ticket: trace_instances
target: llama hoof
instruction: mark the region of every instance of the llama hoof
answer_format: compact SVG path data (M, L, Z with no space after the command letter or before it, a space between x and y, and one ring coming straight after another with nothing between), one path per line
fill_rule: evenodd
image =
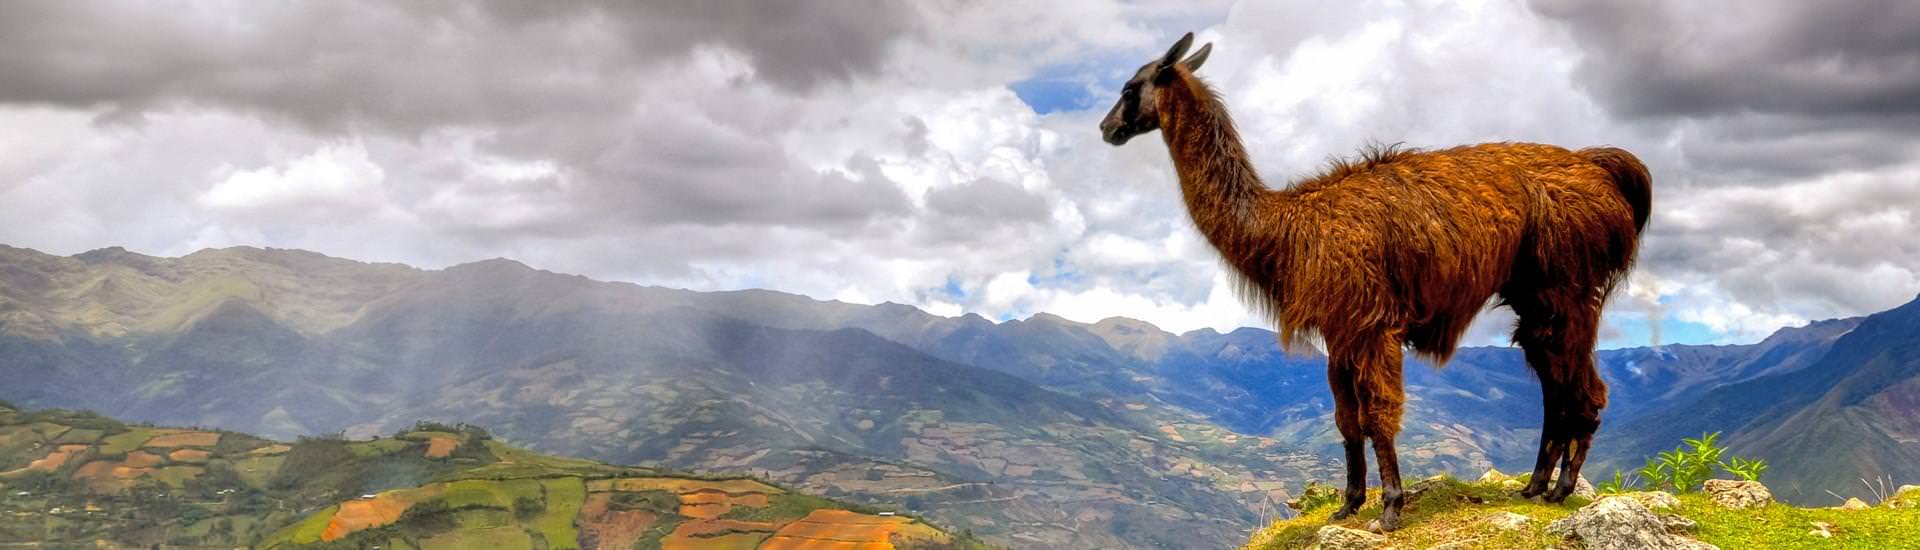
M1378 533L1383 533L1395 531L1400 528L1400 519L1395 515L1386 515L1369 523L1369 530Z
M1343 506L1331 515L1330 519L1334 521L1344 520L1345 519L1352 516L1358 509Z
M1564 502L1573 492L1571 488L1566 488L1564 491L1557 488L1547 492L1542 496L1542 500L1546 503L1551 504L1558 504Z

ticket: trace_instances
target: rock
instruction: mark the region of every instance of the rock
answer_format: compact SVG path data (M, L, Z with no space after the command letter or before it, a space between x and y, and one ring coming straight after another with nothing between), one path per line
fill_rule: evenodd
M1383 547L1386 541L1384 536L1360 530L1333 525L1327 525L1320 528L1316 534L1314 548L1325 550L1365 550Z
M1477 481L1480 483L1498 482L1511 479L1513 476L1505 474L1496 469L1489 468Z
M1569 517L1550 523L1547 528L1548 534L1582 540L1586 548L1595 550L1662 549L1696 549L1717 548L1712 545L1673 533L1668 521L1650 510L1635 499L1610 495L1582 508Z
M1476 541L1458 541L1450 542L1428 547L1428 550L1470 550L1475 548Z
M1598 496L1597 492L1593 485L1582 475L1576 479L1572 495L1581 497L1590 500L1596 500ZM1558 478L1558 471L1549 480L1548 487L1552 487L1557 486Z
M1592 500L1598 499L1598 495L1594 486L1582 475L1577 478L1573 495Z
M1814 528L1808 532L1809 535L1825 539L1829 539L1833 537L1832 531L1833 523L1815 521L1810 523Z
M1672 495L1663 491L1645 491L1641 492L1624 493L1617 496L1634 499L1651 510L1668 510L1680 507L1680 501Z
M1865 502L1856 497L1851 497L1838 508L1845 510L1865 510L1871 507Z
M1434 488L1442 486L1447 482L1448 478L1443 475L1436 475L1410 484L1405 487L1403 494L1407 502L1411 502L1421 495Z
M1729 509L1743 509L1763 507L1773 501L1770 491L1758 481L1747 481L1716 479L1704 481L1703 489L1715 504Z
M1909 508L1920 507L1920 485L1902 485L1895 491L1893 495L1883 501L1882 505L1894 508Z
M1510 531L1523 529L1532 521L1531 517L1521 514L1510 512L1498 512L1489 517L1486 521L1497 528Z
M1697 533L1699 526L1697 522L1675 514L1661 514L1660 517L1670 533L1681 534L1688 534Z

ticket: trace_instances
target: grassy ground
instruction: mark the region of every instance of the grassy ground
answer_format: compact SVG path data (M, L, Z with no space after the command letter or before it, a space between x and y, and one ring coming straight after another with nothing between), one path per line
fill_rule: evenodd
M1728 510L1712 504L1703 494L1680 495L1681 507L1667 511L1698 522L1701 528L1693 537L1726 548L1920 548L1920 509L1883 507L1856 511L1796 508L1777 503L1757 510ZM1386 534L1388 544L1398 548L1427 548L1446 543L1463 542L1475 548L1566 548L1568 543L1545 533L1546 525L1590 503L1576 496L1561 505L1540 504L1518 498L1514 491L1494 484L1481 484L1445 479L1409 501L1403 512L1402 529ZM1323 506L1293 519L1278 521L1254 535L1245 548L1252 550L1306 548L1312 545L1317 529L1329 523L1328 518L1337 506ZM1376 490L1359 515L1334 524L1361 530L1381 513ZM1525 527L1509 531L1493 526L1487 519L1504 511L1532 517ZM1815 521L1831 524L1832 539L1809 534Z

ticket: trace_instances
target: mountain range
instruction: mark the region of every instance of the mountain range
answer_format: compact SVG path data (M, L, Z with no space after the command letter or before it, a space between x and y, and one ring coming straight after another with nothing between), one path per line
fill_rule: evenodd
M997 322L975 315L944 317L899 304L859 305L762 290L699 292L596 281L494 259L437 270L357 262L298 250L227 248L164 259L111 248L64 257L0 246L0 397L22 406L89 409L135 421L214 427L284 438L331 433L366 438L428 419L487 425L496 438L544 452L633 465L752 475L858 502L895 504L1002 545L1059 547L1234 546L1307 479L1332 479L1340 469L1322 356L1280 351L1272 332L1249 328L1175 334L1123 317L1085 324L1045 314ZM1786 329L1755 345L1606 349L1598 357L1613 394L1588 472L1634 468L1642 458L1703 431L1721 431L1733 451L1771 460L1768 483L1786 500L1818 505L1858 490L1857 477L1920 480L1920 306L1920 300L1883 313ZM1539 391L1517 348L1464 348L1442 369L1408 363L1409 404L1401 453L1410 475L1527 468L1538 437Z

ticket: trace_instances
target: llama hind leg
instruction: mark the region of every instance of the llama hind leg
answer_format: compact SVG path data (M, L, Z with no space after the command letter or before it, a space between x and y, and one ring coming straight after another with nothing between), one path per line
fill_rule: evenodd
M1546 502L1560 502L1571 494L1599 423L1599 412L1605 406L1606 390L1593 365L1593 346L1597 339L1598 309L1585 292L1570 291L1561 296L1548 295L1546 300L1514 303L1521 319L1514 335L1542 384L1543 424L1540 449L1533 474L1521 495L1529 498L1540 495ZM1557 465L1559 482L1549 489Z
M1383 338L1362 347L1363 353L1355 360L1361 376L1356 379L1355 395L1363 406L1361 417L1364 432L1371 441L1375 452L1382 490L1383 513L1379 519L1381 530L1392 531L1399 527L1404 498L1395 445L1404 407L1404 393L1400 346L1398 338Z
M1343 438L1347 474L1342 507L1332 514L1331 519L1341 520L1353 515L1366 501L1366 475L1365 436L1363 432L1358 402L1354 394L1353 372L1350 363L1330 359L1328 377L1330 388L1334 397L1336 425Z

